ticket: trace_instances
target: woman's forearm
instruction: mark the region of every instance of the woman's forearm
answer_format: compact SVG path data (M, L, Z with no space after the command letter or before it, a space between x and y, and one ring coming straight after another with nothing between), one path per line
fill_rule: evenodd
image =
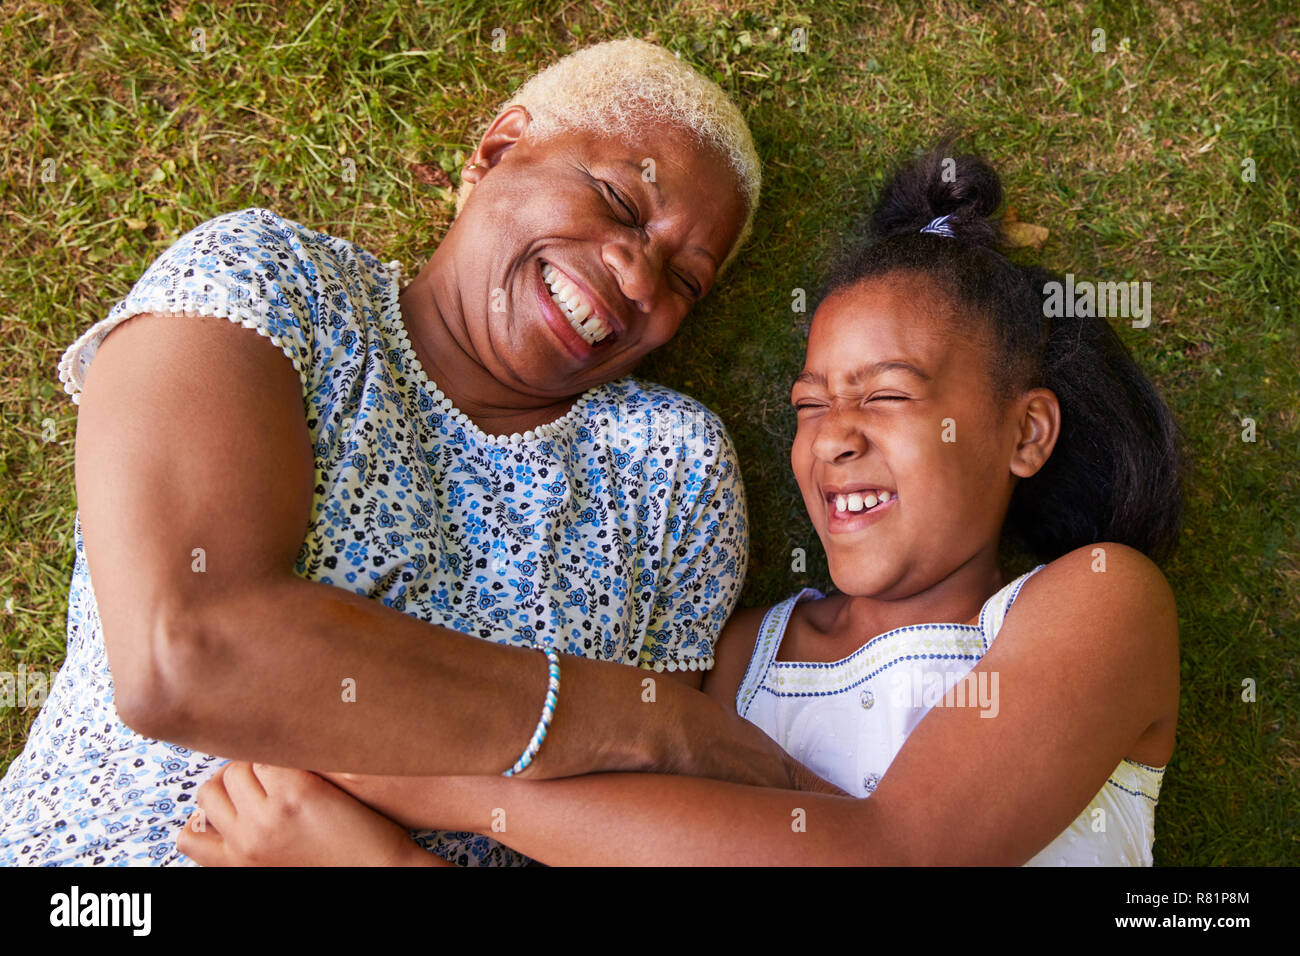
M159 668L167 702L141 732L206 752L277 765L370 774L498 774L519 756L536 726L546 689L546 658L535 651L500 645L438 627L346 590L296 577L253 593L232 594L169 640ZM546 743L527 775L541 779L605 770L663 770L781 785L789 781L782 752L764 735L699 692L667 680L659 681L655 703L642 702L644 670L564 655L560 699Z

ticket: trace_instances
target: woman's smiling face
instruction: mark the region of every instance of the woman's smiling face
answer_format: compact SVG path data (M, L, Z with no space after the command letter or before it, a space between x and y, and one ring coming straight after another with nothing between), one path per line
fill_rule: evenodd
M567 396L626 374L649 352L671 339L690 310L708 290L743 227L747 210L734 173L717 152L701 147L685 131L661 127L644 130L638 144L569 130L536 144L523 134L495 153L491 130L481 149L491 168L481 176L447 240L457 243L456 282L473 350L497 380L537 396ZM516 106L516 119L526 130L527 114Z
M843 593L892 600L910 596L929 587L996 545L1015 481L1011 468L1019 443L1019 422L993 397L988 350L976 317L954 322L951 304L925 279L892 272L842 289L828 297L816 312L809 339L805 368L791 390L799 421L791 460L807 509L827 553L832 579Z

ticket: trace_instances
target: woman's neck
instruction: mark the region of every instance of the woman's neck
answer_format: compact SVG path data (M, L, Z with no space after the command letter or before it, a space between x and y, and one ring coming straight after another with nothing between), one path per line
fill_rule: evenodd
M439 281L439 274L432 262L399 294L400 321L404 323L411 345L427 375L453 404L484 432L499 435L524 432L555 420L569 411L578 395L557 400L522 393L495 378L475 355L467 331L467 324L454 288Z

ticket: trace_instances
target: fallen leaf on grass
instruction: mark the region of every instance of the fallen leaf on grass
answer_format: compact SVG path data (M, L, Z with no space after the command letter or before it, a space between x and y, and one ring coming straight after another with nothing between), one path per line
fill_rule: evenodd
M1044 227L1027 223L1015 221L1009 223L1003 222L1003 232L1007 245L1013 248L1032 246L1036 250L1040 250L1050 234L1048 229Z
M451 187L451 180L447 173L438 166L430 164L412 163L410 167L411 171L420 182L429 185L441 187Z

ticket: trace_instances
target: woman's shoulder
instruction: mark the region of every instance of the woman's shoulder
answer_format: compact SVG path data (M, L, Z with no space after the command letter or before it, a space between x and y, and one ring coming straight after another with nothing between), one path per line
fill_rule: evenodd
M190 229L156 258L121 300L66 350L59 363L59 376L74 402L78 402L86 373L101 342L117 326L133 316L146 314L218 316L257 331L285 352L309 388L323 347L336 345L349 331L354 340L368 315L379 311L390 290L391 270L347 241L309 229L266 208L251 207L215 216ZM333 361L345 352L332 347Z
M395 264L384 265L375 257L350 240L311 228L264 207L249 207L216 216L195 226L164 253L164 257L188 257L199 271L243 266L256 268L262 278L279 279L300 277L308 283L316 283L334 276L374 280L376 274L386 279Z
M202 245L210 240L217 240L218 247L232 247L221 251L236 252L240 249L281 247L288 249L305 241L310 241L320 236L299 223L281 216L269 209L262 207L249 207L220 214L201 222L186 233L168 250Z

